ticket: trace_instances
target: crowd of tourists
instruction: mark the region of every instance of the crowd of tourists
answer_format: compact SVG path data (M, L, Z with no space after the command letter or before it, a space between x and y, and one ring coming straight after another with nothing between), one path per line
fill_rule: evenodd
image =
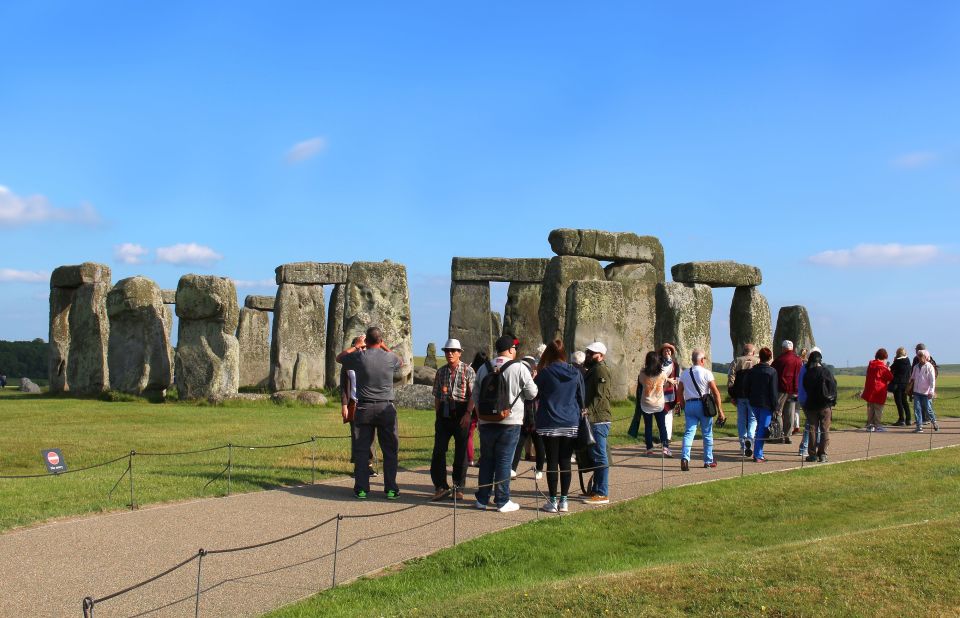
M433 500L464 499L468 467L479 467L474 508L511 512L520 509L509 493L523 454L535 462L535 480L546 478L547 499L541 509L551 513L568 511L574 460L580 472L592 472L583 502L590 505L609 504L609 458L607 446L611 421L611 375L605 343L597 341L570 355L558 339L538 347L535 354L518 358L519 341L508 334L496 340L494 359L479 351L469 364L462 358L463 348L457 339L448 339L442 348L446 362L436 373L434 385L435 433L430 473L434 489ZM810 462L826 462L838 386L818 347L796 352L792 341L784 340L776 357L770 348L746 344L728 368L727 393L736 413L738 438L742 456L760 464L766 461L763 447L771 442L790 444L799 436L799 454ZM682 415L684 424L679 469L689 472L694 438L702 434L703 468L714 468L713 428L726 422L724 403L704 349L693 349L687 369L682 367L675 345L665 343L647 352L637 382L635 413L626 433L637 440L642 420L646 454L672 458L674 414ZM368 497L370 476L375 474L372 446L375 435L382 451L385 497L397 499L398 434L393 382L404 361L386 347L380 329L372 327L336 358L342 365L342 419L350 424L356 498ZM886 431L881 416L889 392L898 409L897 427L915 425L914 432L923 432L925 423L940 431L933 408L938 368L923 344L918 344L912 362L901 347L890 364L886 349L878 349L868 368L861 396L867 404L867 431ZM473 433L480 434L479 460L474 458ZM447 454L453 440L453 472L448 476ZM912 415L907 400L913 398Z

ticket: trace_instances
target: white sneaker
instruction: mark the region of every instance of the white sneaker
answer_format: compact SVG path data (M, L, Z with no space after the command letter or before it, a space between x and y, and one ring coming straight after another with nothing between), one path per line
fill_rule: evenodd
M509 499L508 502L498 509L499 512L504 513L512 512L520 510L520 505L516 503Z
M487 510L487 505L482 503L478 501L475 501L474 506L475 509L480 510Z
M536 471L535 474L535 480L542 480L543 476L543 472L541 471Z
M558 504L558 512L565 513L569 511L569 507L567 498L561 497Z
M515 470L511 470L510 476L511 480L515 479L517 477L517 473Z
M549 500L542 506L541 510L548 513L557 513L557 504L553 500Z

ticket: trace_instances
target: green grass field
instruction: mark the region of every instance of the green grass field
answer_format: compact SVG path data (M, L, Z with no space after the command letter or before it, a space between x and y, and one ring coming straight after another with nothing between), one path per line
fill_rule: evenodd
M955 616L960 614L960 588L955 584L960 554L960 450L953 448L767 475L759 475L671 489L606 508L563 518L546 518L460 544L376 577L365 578L269 614L273 618L302 618L320 616L687 616Z
M139 401L119 402L19 394L9 388L0 393L0 475L45 474L40 450L60 447L70 470L118 458L133 450L143 453L193 450L227 444L272 445L309 440L310 436L340 436L344 438L316 441L316 479L350 474L347 430L342 424L336 407L279 406L270 402L235 401L217 406L173 402L154 404ZM108 493L127 467L125 460L101 468L59 476L28 479L0 479L0 531L59 517L127 508L130 501L128 479L124 478L111 497ZM215 479L227 466L228 450L171 457L135 456L133 460L135 500L140 505L193 498L220 496L227 492L226 477ZM234 448L230 491L236 493L311 482L313 444L285 448L254 450ZM428 465L432 447L433 415L428 411L400 410L400 436L427 436L414 439L401 439L401 465L408 467ZM851 397L863 382L859 377L840 377L841 393L833 426L838 429L861 426L866 418L862 402ZM937 409L940 416L960 416L960 378L942 378ZM611 439L613 445L631 442L626 433L634 404L626 402L615 407ZM716 432L720 437L736 434L734 415L728 403L729 424ZM682 427L683 418L675 418L675 431ZM886 419L897 416L888 405ZM725 376L717 375L718 382L725 383Z

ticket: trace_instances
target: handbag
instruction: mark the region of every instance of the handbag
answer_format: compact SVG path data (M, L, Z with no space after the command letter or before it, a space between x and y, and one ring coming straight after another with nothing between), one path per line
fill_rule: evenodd
M593 433L592 428L587 416L581 415L579 420L576 447L578 449L586 449L597 444Z
M691 367L690 372L690 376L703 407L703 412L704 416L710 418L716 416L718 412L716 404L712 394L704 396L699 387L694 372L695 367Z

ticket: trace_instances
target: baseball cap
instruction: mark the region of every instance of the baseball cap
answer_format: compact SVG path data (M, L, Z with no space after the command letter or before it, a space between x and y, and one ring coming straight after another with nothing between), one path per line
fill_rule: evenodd
M495 348L497 353L501 353L519 345L519 340L513 337L508 335L504 335L497 339L495 343Z
M462 347L460 341L457 339L451 338L447 340L442 349L443 351L450 350L457 350L462 351Z
M597 341L588 345L585 350L605 355L606 355L607 351L606 346L601 342Z
M792 341L788 340L784 340L782 343L782 348L786 349L791 350L795 347Z

